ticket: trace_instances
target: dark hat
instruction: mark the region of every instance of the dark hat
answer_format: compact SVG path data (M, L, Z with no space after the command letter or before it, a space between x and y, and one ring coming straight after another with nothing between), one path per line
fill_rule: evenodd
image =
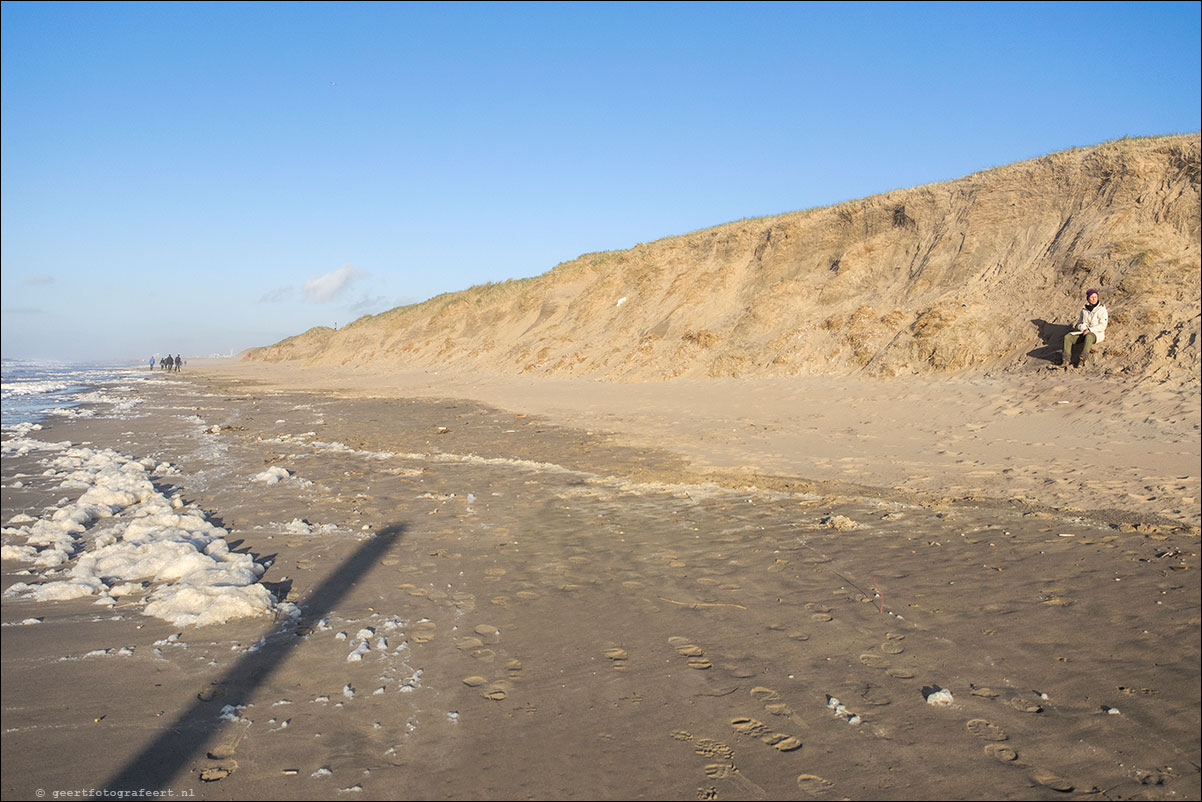
M1091 288L1087 289L1085 294L1087 298L1091 295L1100 295L1097 289Z

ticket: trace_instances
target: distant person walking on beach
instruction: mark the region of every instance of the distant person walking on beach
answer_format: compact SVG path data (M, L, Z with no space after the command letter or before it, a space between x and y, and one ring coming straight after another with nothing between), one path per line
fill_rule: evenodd
M149 360L149 367L151 371L154 371L155 359L152 355Z
M176 372L180 372L182 368L182 364L183 364L181 355L177 354L174 361L175 369Z
M1062 358L1061 364L1066 370L1072 366L1071 358L1073 349L1079 341L1083 342L1081 353L1076 367L1085 367L1090 350L1094 345L1103 341L1108 321L1108 312L1106 307L1100 303L1098 290L1091 288L1086 291L1086 303L1080 312L1078 321L1074 329L1066 334L1064 338Z

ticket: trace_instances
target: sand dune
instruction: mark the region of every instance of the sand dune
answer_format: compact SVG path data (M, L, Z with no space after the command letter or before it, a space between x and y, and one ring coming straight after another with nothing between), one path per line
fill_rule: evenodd
M1199 134L1109 142L984 171L958 180L896 191L825 208L732 223L619 251L588 254L535 278L477 287L361 319L337 332L323 327L248 353L249 360L333 366L437 369L636 381L684 378L868 374L876 376L1019 371L1047 363L1074 318L1086 287L1099 287L1112 316L1101 369L1136 380L1199 379L1200 227Z

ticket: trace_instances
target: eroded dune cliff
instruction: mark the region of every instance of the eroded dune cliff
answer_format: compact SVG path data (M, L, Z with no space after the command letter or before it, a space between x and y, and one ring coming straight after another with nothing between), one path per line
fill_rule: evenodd
M1193 134L1106 143L985 171L958 180L883 194L826 208L737 222L612 252L587 254L534 278L476 287L361 319L339 331L319 328L248 353L247 359L329 365L443 369L595 377L631 381L713 376L783 376L862 373L874 375L1025 370L1045 366L1080 306L1085 287L1099 287L1111 318L1100 369L1140 380L1199 379L1200 245L1200 136Z

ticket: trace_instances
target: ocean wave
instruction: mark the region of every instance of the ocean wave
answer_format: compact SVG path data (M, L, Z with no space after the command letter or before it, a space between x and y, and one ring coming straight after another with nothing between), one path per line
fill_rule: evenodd
M74 365L46 360L20 360L4 359L3 375L0 381L0 392L4 401L3 422L5 429L22 422L42 420L51 415L71 415L63 410L86 404L112 405L104 412L111 417L127 417L140 401L135 390L148 380L145 368L123 364L83 363Z
M30 381L4 382L0 387L0 397L6 398L22 396L47 395L65 390L77 385L63 381L49 380L32 380Z

